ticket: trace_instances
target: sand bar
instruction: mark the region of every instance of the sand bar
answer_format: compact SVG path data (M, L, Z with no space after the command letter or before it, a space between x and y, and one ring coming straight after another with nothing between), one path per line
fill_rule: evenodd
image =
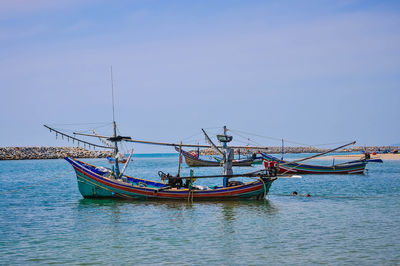
M344 159L355 160L364 158L364 155L362 154L346 154L342 155L333 155L321 157L318 159L339 159ZM400 154L387 153L385 154L381 154L371 155L371 159L382 159L383 161L388 160L400 160Z

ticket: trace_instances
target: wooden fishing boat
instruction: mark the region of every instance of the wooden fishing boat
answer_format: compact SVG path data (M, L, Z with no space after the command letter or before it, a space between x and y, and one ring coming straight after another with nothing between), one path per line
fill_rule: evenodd
M56 135L60 135L68 140L76 141L78 145L82 142L85 146L112 149L114 154L113 158L114 162L112 169L108 169L103 167L97 167L69 157L64 157L73 167L76 173L79 190L83 197L87 198L110 197L133 199L198 199L204 200L253 199L264 199L270 188L272 182L276 180L277 168L270 168L248 173L234 175L232 168L234 151L226 144L232 140L232 136L226 134L228 128L224 127L224 135L217 135L218 140L222 143L222 150L211 141L204 130L203 131L207 138L209 139L210 145L201 145L166 143L150 141L135 140L130 137L117 135L117 128L114 116L114 104L113 81L112 83L113 117L113 136L104 136L97 134L94 130L93 134L89 134L81 132L73 132L73 135L67 134L59 130L46 125L43 125ZM159 171L158 173L162 181L167 180L167 183L148 180L123 175L131 159L133 152L133 148L122 170L120 170L119 159L119 149L118 144L122 142L126 142L170 146L177 148L179 146L180 155L178 169L178 173L174 176ZM223 170L222 175L202 176L194 176L180 177L182 147L209 148L214 148L223 156L224 160L222 164ZM222 186L207 187L194 185L193 182L199 178L216 178L224 180ZM76 137L77 136L94 137L102 140L103 145L96 144ZM245 183L238 181L228 181L232 178L245 177L256 179L253 181ZM219 167L221 163L215 162ZM111 82L112 80L112 68L111 70Z
M309 164L303 164L296 162L290 162L283 160L281 160L275 157L265 153L261 153L264 160L264 164L266 167L272 164L270 163L276 161L279 173L284 174L288 173L289 174L362 174L364 171L368 161L360 160L343 163L330 166L313 165Z
M259 165L263 163L263 158L261 157L256 157L253 161L252 165Z
M109 163L111 164L115 164L115 158L111 157L112 156L107 156L106 158ZM126 163L128 159L125 157L122 158L118 160L120 164L121 163Z
M251 157L240 159L233 160L233 162L237 162L243 160L253 160L251 164L251 165L262 164L263 162L263 158L261 156L257 156L255 157ZM215 157L213 158L218 162L223 163L223 158Z
M196 155L186 151L182 150L182 154L185 159L186 164L190 167L221 167L223 163L223 160L216 160L214 161L210 160L206 160L198 158ZM232 160L232 166L251 166L254 160L255 159L249 158L251 159ZM180 153L180 149L177 147L175 147L176 151Z
M260 171L254 172L246 176L257 179L247 183L243 183L236 181L230 182L228 187L217 186L210 188L211 187L197 186L193 185L185 187L182 181L180 186L178 180L186 180L187 183L189 178L203 178L201 177L169 177L164 174L164 178L168 179L168 183L159 182L127 176L125 175L119 178L115 178L114 172L108 169L101 167L97 167L69 157L64 158L72 165L76 173L79 190L83 197L88 198L99 198L108 197L132 199L170 199L177 200L181 199L206 200L224 200L247 199L264 199L269 190L271 185L278 177L264 174ZM230 177L242 176L244 175L233 175ZM213 178L219 176L207 176Z
M247 199L264 199L269 191L271 185L277 178L277 168L272 168L264 169L242 174L233 174L232 167L233 150L227 147L225 142L223 147L226 160L222 165L224 170L222 175L180 177L180 162L177 176L173 176L159 172L161 179L167 181L166 183L137 178L124 175L125 170L130 161L133 149L121 172L118 159L118 143L123 141L158 145L177 146L178 144L133 140L132 138L116 135L116 124L113 120L114 130L113 137L92 135L84 133L74 132L74 137L46 125L44 126L57 135L61 135L63 139L69 139L96 147L114 149L114 154L115 162L112 169L108 169L103 167L99 167L68 157L65 158L73 167L76 173L79 190L83 197L88 198L97 198L110 197L132 199L159 199L224 200ZM200 178L212 178L223 179L223 185L210 187L193 185L193 181ZM75 135L104 138L114 143L114 147L105 146L92 143L76 138ZM229 181L230 179L239 177L251 178L256 180L245 183L238 181ZM208 148L211 146L184 144L179 144L181 151L182 146L189 147L204 147Z

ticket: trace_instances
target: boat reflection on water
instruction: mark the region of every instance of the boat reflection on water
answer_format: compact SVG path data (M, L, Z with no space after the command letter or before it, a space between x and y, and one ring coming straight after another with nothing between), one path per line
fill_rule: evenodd
M238 220L246 220L249 215L255 215L258 217L264 216L267 218L276 215L279 210L277 206L267 199L259 201L217 201L195 202L176 200L161 201L151 200L135 201L111 198L105 199L91 199L83 198L78 201L77 209L78 213L82 211L86 213L88 211L92 212L94 216L107 214L113 216L112 220L118 222L120 215L127 215L131 217L127 220L135 220L139 215L141 220L148 220L156 217L164 221L169 220L181 219L183 222L192 220L203 221L213 224L220 224L230 227Z

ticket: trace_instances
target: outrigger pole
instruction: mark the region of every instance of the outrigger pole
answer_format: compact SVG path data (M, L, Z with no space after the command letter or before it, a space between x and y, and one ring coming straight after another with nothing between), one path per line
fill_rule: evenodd
M202 127L201 131L202 130L208 143L210 144L212 148L222 155L224 155L224 154L212 141L209 137L208 135ZM223 148L225 149L226 147L226 143L224 143L222 147ZM226 128L225 126L224 129ZM224 133L225 135L225 130Z
M157 142L147 141L132 139L127 139L123 141L146 144L159 145L167 146L178 147L181 145L183 147L187 147L206 148L213 148L209 145L205 145L191 144L185 144L169 143ZM262 149L267 150L268 148L264 146L251 146L250 148L255 149ZM249 148L248 146L228 146L231 148ZM216 144L216 147L221 148L223 148L223 146L217 146Z
M323 155L330 153L343 148L347 146L352 145L356 143L356 141L352 141L354 142L349 143L333 149L314 155L304 158L298 160L290 161L280 165L292 164L290 163L296 163L311 159L322 156Z
M212 148L212 146L211 145L187 144L174 143L160 142L149 141L133 139L131 137L125 136L117 136L117 138L121 137L123 141L135 143L166 146L179 147L179 146L186 147L207 148ZM75 135L79 135L92 137L103 138L112 141L112 137L99 135L89 134L84 133L74 132ZM246 146L228 146L231 148L243 148L262 149L267 150L268 148L264 146L250 146L252 147ZM223 146L219 146L215 145L215 147L222 148L223 148Z
M42 125L45 127L49 129L51 133L52 132L56 132L54 133L59 134L62 136L66 137L67 139L71 139L78 142L78 145L81 141L81 143L86 144L90 147L90 146L102 148L111 149L116 149L113 147L105 146L92 143L79 139L75 137L61 132L57 130L46 125Z

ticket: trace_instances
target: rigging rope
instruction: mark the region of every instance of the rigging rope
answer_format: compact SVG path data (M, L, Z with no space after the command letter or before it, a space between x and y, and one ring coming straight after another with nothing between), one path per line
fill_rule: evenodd
M88 144L90 149L90 146L103 148L112 149L114 149L113 148L106 146L104 146L88 142L81 139L79 139L75 137L64 133L57 130L46 125L43 126L47 128L51 131L50 132L54 131L56 135L56 139L59 133L62 137L62 138L66 137L68 140L70 139L77 141L79 148L79 143L83 143L86 148L86 144L87 146Z
M103 139L104 138L99 137L99 139L98 137L99 141L106 145L106 146L111 147L113 146L111 142ZM99 134L94 130L96 129L92 129L93 133L97 136L99 136Z
M113 123L110 122L94 122L90 123L72 123L56 124L49 124L49 126L68 126L85 125L92 125L97 124L108 125Z
M196 136L200 136L203 134L201 133L197 133L195 134L194 134L188 137L182 139L182 141L185 141L190 139Z
M205 136L205 140L211 145L212 149L220 154L223 154L223 152L217 147L216 146L212 141L204 130L203 128L202 130Z
M257 142L252 140L249 138L245 137L241 135L236 132L234 132L236 135L242 138L247 140L247 142L241 142L243 143L247 143L249 146L249 142L251 142L257 145L262 146L263 144ZM233 132L232 130L229 131ZM240 142L239 140L238 142Z
M220 129L223 127L219 126L217 127L213 127L203 128L204 129L208 129L206 130L213 129Z
M285 142L299 145L311 147L324 146L341 144L346 143L350 142L348 141L344 141L331 143L315 144L314 145L302 143L290 140L284 139L283 139ZM237 133L240 132L244 134L252 135L257 137L269 139L279 141L279 142L282 141L282 138L280 138L265 136L248 132L243 131L235 129L236 130L230 129L231 132L233 132L239 136L243 138L245 138L239 134ZM257 142L253 141L253 142L257 144ZM259 143L258 145L260 145Z
M104 125L96 127L92 127L89 129L81 131L74 131L78 133L83 133L92 132L90 131L106 127L112 126L113 125L109 123L109 124Z
M256 134L255 134L248 132L238 130L234 129L236 130L229 129L233 132L236 132L237 135L237 132L241 132L241 133L250 135L255 136L262 138L264 138L278 141L282 141L282 138L278 138L274 137L264 136ZM284 141L290 143L300 145L313 147L313 145L311 145L303 143L293 141L285 139L284 140Z

